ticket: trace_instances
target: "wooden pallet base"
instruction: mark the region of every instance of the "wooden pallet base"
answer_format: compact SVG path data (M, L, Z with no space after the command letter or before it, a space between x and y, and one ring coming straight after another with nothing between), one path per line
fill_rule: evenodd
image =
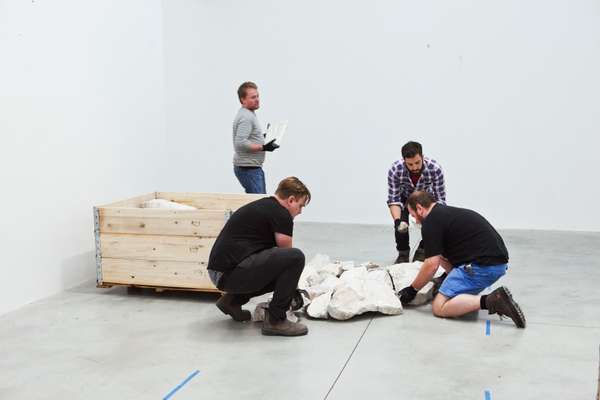
M110 288L114 286L122 286L130 288L136 288L153 289L159 293L165 291L187 291L200 292L220 294L222 291L215 289L188 288L168 287L164 287L143 285L139 285L121 284L117 283L113 284L109 283L104 283L96 286L99 288Z

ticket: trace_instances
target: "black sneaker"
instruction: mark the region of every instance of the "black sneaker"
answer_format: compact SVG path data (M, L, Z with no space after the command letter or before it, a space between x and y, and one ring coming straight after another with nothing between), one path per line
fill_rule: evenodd
M486 306L488 309L489 314L497 314L500 316L507 316L512 319L515 324L518 328L525 328L526 324L526 320L524 315L518 304L514 301L510 292L508 289L502 286L495 290L486 297Z
M395 261L394 264L405 263L409 262L409 255L410 251L408 250L403 250L405 251L400 251L398 252L398 256Z

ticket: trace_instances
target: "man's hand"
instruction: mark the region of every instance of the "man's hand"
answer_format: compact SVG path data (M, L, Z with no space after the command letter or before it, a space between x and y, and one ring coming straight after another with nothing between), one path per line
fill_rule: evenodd
M278 144L274 143L276 139L274 139L267 143L268 144L263 145L263 151L266 151L271 152L280 147Z
M395 229L400 233L405 233L408 231L408 227L409 227L408 223L399 219L397 219L394 221Z
M399 297L402 304L404 306L408 304L414 300L418 291L413 287L411 286L407 286L398 292L397 295Z

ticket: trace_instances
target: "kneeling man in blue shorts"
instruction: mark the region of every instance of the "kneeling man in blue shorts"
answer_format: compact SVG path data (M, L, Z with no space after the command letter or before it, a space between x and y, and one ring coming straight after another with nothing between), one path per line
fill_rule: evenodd
M412 284L398 292L404 306L412 301L418 291L432 279L439 266L444 268L447 275L443 281L433 302L433 314L439 317L457 317L480 309L487 310L491 314L510 317L518 328L524 328L526 324L525 316L507 288L500 287L487 295L478 295L481 291L490 286L506 273L508 260L508 252L502 238L489 222L481 215L471 210L437 204L428 192L416 191L408 197L407 204L409 212L422 226L422 235L426 257L419 273Z

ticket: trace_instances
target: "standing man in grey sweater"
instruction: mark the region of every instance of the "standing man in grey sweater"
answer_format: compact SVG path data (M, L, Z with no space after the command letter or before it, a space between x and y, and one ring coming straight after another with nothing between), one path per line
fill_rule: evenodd
M275 143L275 138L265 145L264 140L265 135L254 111L259 108L259 96L256 83L250 82L244 82L238 89L238 97L242 106L236 115L233 124L233 139L234 155L233 162L235 175L244 188L246 193L255 193L266 194L265 176L262 167L265 157L265 152L272 152L280 146Z

